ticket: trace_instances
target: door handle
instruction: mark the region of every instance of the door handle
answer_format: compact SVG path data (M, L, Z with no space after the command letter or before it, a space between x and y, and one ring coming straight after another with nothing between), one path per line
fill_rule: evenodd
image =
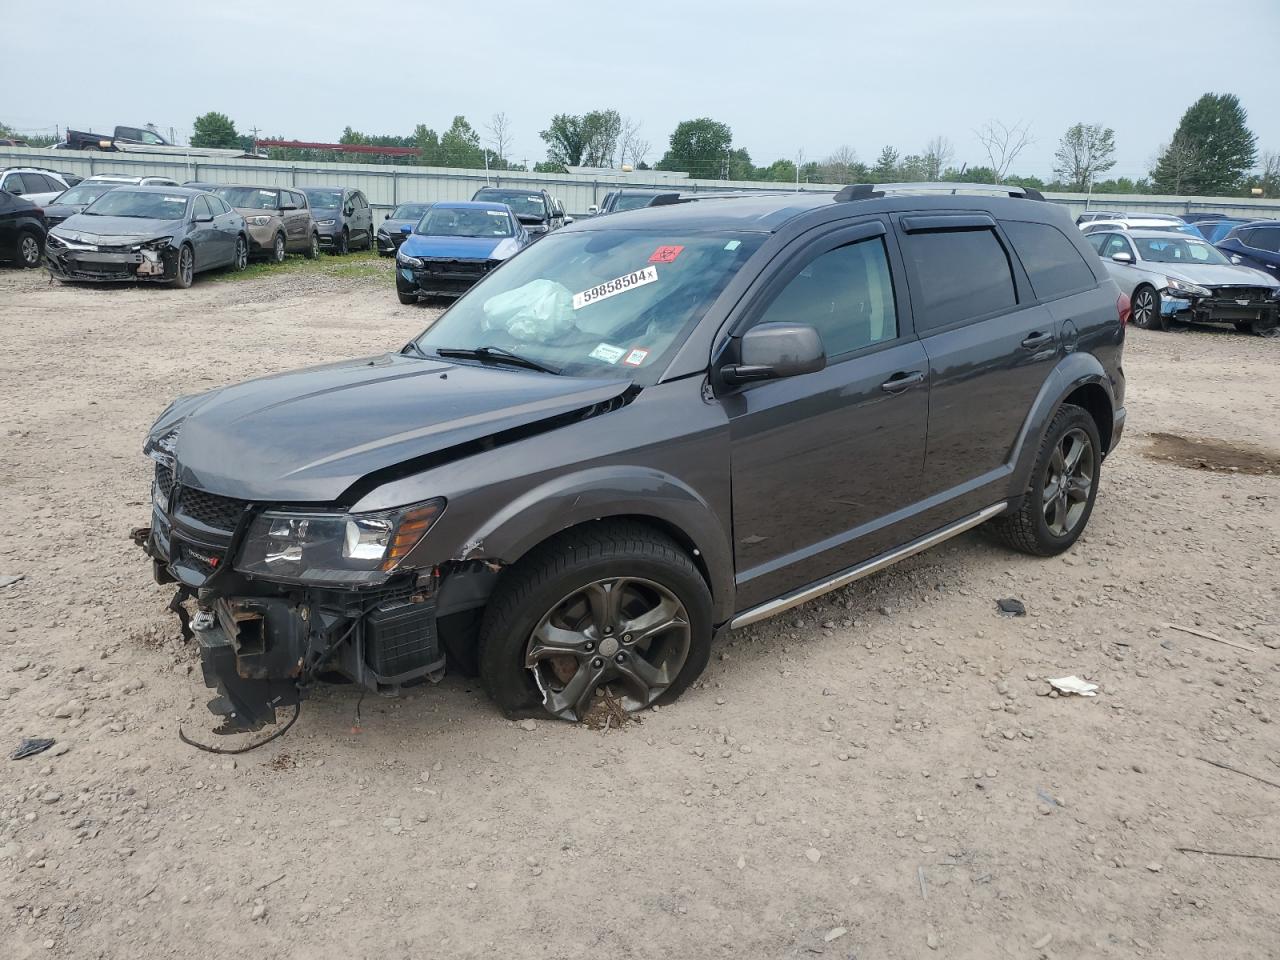
M1040 332L1034 332L1021 341L1021 346L1028 350L1036 350L1047 345L1053 341L1052 334Z
M918 370L909 372L899 371L881 385L881 389L888 393L895 394L900 393L915 385L922 383L925 378L923 371Z

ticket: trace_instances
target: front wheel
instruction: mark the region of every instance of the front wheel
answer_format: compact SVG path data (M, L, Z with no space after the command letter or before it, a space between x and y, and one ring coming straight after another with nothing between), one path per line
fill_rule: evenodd
M404 305L409 305L416 304L418 299L417 295L402 293L404 292L397 291L397 296L400 303Z
M1164 325L1161 320L1160 307L1160 295L1155 289L1144 284L1136 290L1132 302L1132 318L1135 326L1144 329L1162 329Z
M367 232L368 242L368 249L371 251L377 250L376 231L371 227Z
M606 691L623 711L633 712L676 699L702 673L710 657L712 607L709 589L688 554L667 536L642 524L607 521L561 534L529 554L504 577L487 606L480 632L479 661L481 679L490 695L508 716L539 714L576 722L586 720L598 691Z
M191 287L194 281L194 257L192 247L183 244L179 251L175 274L175 285L180 288L187 289Z
M341 256L346 255L349 251L349 233L345 227L339 235L335 243L335 253Z
M1280 326L1278 326L1275 318L1265 320L1256 320L1251 323L1250 329L1253 334L1262 337L1270 338L1280 335Z
M278 264L283 263L286 257L286 239L283 233L277 233L274 238L273 242L271 258L272 262Z
M315 260L319 255L319 243L318 234L312 232L310 239L309 244L304 253L305 258L309 260Z
M1051 556L1063 552L1073 545L1087 525L1096 497L1099 484L1102 455L1100 436L1092 416L1081 407L1066 403L1056 413L1042 440L1029 487L1016 511L996 518L987 524L986 529L997 539L1016 550L1038 556Z
M236 273L245 270L248 264L248 247L245 238L241 236L236 238L232 268Z
M25 268L34 268L39 265L42 254L42 246L40 238L37 234L29 230L23 230L20 235L17 248L19 262Z

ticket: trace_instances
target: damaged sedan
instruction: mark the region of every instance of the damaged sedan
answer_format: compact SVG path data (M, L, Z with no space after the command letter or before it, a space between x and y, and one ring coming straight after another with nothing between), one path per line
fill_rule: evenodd
M779 613L982 524L1010 547L1044 557L1069 549L1088 524L1103 461L1119 440L1125 419L1121 351L1129 306L1062 208L1035 199L961 196L953 183L940 196L912 184L852 187L832 196L787 194L676 201L559 229L482 278L423 333L393 352L265 377L178 399L156 420L143 447L153 466L150 525L133 531L197 643L223 733L257 729L331 679L382 692L440 678L448 666L479 677L505 714L591 721L673 701L703 673L716 635ZM1068 295L1072 305L1058 329L1046 304Z
M51 275L62 281L157 282L190 288L197 272L222 267L243 271L248 261L248 236L244 218L216 196L197 190L171 186L118 186L95 199L81 212L69 217L50 231L46 246L46 261Z

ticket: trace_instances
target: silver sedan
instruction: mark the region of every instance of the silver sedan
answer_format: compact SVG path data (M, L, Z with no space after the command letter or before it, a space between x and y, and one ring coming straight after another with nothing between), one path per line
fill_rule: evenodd
M1130 298L1134 325L1147 329L1167 329L1173 320L1224 323L1233 323L1237 329L1265 336L1276 335L1280 303L1280 282L1259 270L1233 264L1208 242L1166 230L1132 230L1088 232L1087 241L1096 248L1111 276Z

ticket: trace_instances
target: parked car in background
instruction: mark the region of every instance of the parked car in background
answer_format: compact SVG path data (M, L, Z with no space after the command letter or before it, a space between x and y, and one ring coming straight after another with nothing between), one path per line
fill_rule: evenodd
M227 185L203 181L186 181L180 185L190 188L202 190L208 192L215 192L219 187Z
M595 212L600 215L648 207L659 197L673 194L677 191L667 190L634 189L627 188L608 192Z
M1267 272L1269 276L1280 277L1280 221L1264 220L1237 225L1217 244L1217 248L1235 264L1254 267Z
M28 268L33 268L39 265L44 249L47 232L46 220L42 209L27 199L0 191L0 259Z
M1076 224L1079 225L1098 220L1112 220L1128 218L1130 214L1121 211L1104 210L1097 210L1093 211L1087 211L1079 215L1076 219Z
M224 266L243 271L248 261L248 237L244 219L216 195L175 186L146 187L118 186L49 232L45 256L51 275L63 281L142 281L170 283L183 288L190 287L196 273Z
M148 186L177 186L178 182L170 178L157 176L134 176L115 174L98 174L85 179L92 182L111 183L119 185Z
M250 256L267 258L276 263L283 262L288 252L302 253L309 259L317 258L320 247L319 233L303 191L272 186L222 185L213 191L244 217L249 240Z
M1233 323L1237 329L1271 337L1277 330L1277 311L1280 307L1280 282L1259 269L1235 264L1207 241L1166 231L1134 230L1090 233L1085 239L1097 250L1115 283L1130 297L1133 323L1144 329L1167 329L1171 320Z
M430 202L411 202L398 205L391 213L387 214L377 232L377 248L380 255L387 256L393 255L408 235L404 228L408 227L410 232L430 207Z
M440 674L447 661L478 672L485 689L505 713L582 720L603 686L625 712L672 702L704 672L716 636L766 619L984 524L995 539L1036 557L1066 552L1087 528L1106 458L1124 432L1124 299L1061 206L1028 199L957 194L970 185L910 185L917 193L876 196L870 184L828 195L794 193L684 202L572 225L537 241L484 279L398 352L266 377L178 399L154 423L143 448L153 462L151 527L136 532L159 583L177 583L176 602L198 594L203 612L192 620L215 708L233 729L260 728L332 670L372 692Z
M40 207L51 201L67 189L68 185L61 175L49 169L32 167L9 167L0 172L0 192L23 197Z
M70 173L63 171L57 171L60 178L70 186L74 186L82 182L84 178L76 174Z
M558 210L553 198L546 190L538 190L486 187L477 190L471 200L504 204L508 205L535 240L564 225L563 210Z
M1099 220L1086 223L1080 226L1080 230L1087 235L1095 232L1134 229L1157 230L1178 233L1202 239L1200 232L1193 226L1183 223L1180 219L1160 217L1132 217L1122 220Z
M375 250L376 242L372 211L362 191L350 188L308 187L303 189L309 202L318 230L321 247L342 256L352 248Z
M421 297L458 297L488 273L532 242L528 231L509 207L503 203L454 201L433 203L415 226L403 228L405 239L396 254L396 288L401 304L413 304Z
M0 146L23 147L28 147L30 146L28 142L24 140L12 138L0 138Z
M79 213L104 194L123 185L115 182L103 180L89 180L72 187L62 193L44 207L45 215L50 229L72 216Z
M1206 219L1196 221L1193 225L1206 240L1212 244L1217 244L1227 236L1235 227L1245 225L1251 221L1227 218L1219 218L1217 219Z

